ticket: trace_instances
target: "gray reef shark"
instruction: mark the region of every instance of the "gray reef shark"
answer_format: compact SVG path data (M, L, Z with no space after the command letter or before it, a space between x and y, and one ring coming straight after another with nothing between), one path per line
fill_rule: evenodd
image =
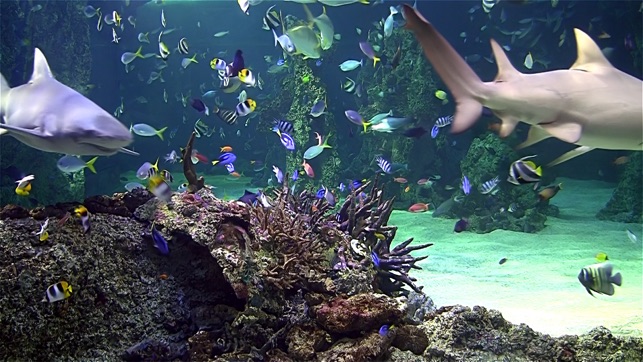
M404 4L403 13L407 28L411 30L423 49L425 55L449 89L456 101L456 110L452 124L452 132L458 133L466 130L474 124L480 116L484 107L489 108L502 121L500 136L505 137L511 133L519 122L524 122L532 126L527 140L520 147L527 146L553 136L563 141L580 146L551 162L549 166L561 163L593 149L643 150L643 82L613 67L604 56L594 41L585 33L578 29L574 30L577 43L577 59L570 69L549 71L533 74L523 74L515 69L498 43L491 39L491 46L499 71L493 82L483 82L441 34L415 9Z
M137 155L138 153L123 148L132 142L132 135L124 125L111 115L93 102L76 91L54 79L44 54L35 47L34 68L30 81L26 84L11 89L2 75L0 93L0 113L4 119L4 123L0 123L0 134L9 134L28 146L44 151L75 155L110 155L120 152Z

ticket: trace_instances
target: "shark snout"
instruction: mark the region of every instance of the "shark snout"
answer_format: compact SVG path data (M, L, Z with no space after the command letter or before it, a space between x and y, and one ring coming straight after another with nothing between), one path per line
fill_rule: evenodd
M131 144L133 140L132 135L126 127L116 119L110 116L99 116L94 119L93 122L87 122L83 124L92 125L92 127L84 130L78 137L79 143L91 144L101 148L117 150Z

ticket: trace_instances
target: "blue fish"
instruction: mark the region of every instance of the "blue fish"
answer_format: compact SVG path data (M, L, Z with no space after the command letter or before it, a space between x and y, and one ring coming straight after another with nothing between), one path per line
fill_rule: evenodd
M380 260L378 254L374 252L371 252L371 258L375 266L375 267L379 268L380 264Z
M161 254L166 255L170 254L169 253L169 248L168 244L166 240L161 234L154 226L154 222L151 229L153 239L155 244L154 246L159 250Z
M293 132L294 130L294 126L289 122L285 120L279 120L275 119L274 122L274 126L272 130L272 131L277 133L278 135L282 132L288 133L289 134Z
M353 190L357 189L362 186L362 182L359 180L353 180L350 186L351 186L351 190Z
M298 174L297 170L295 170L292 175L292 180L293 182L298 180L299 172Z
M343 191L347 188L346 187L343 183L344 182L340 182L339 187L340 192L345 192Z
M389 326L387 325L382 325L380 329L379 330L379 335L384 337L387 336L388 336L389 328Z
M279 60L278 58L276 65L281 66L283 66L285 64L285 60L280 58Z
M462 189L465 195L467 195L470 193L471 189L471 185L467 177L465 176L463 176L462 181Z
M280 139L281 142L284 147L289 150L294 151L295 149L295 142L293 138L288 134L283 132L281 132Z
M439 118L435 121L434 125L440 128L447 126L451 124L453 119L453 118L452 114L451 116L444 116Z
M319 67L322 65L322 61L318 59L315 63L316 66Z
M324 188L320 188L317 192L316 194L316 198L319 199L320 199L324 198L326 191Z
M434 125L431 130L431 136L432 138L436 138L439 132L439 127L436 125Z
M212 161L212 164L215 165L219 164L224 165L230 164L236 161L236 155L232 153L228 152L224 153L222 153L217 160Z
M241 201L247 204L252 205L256 203L258 197L257 193L251 192L245 189L244 194L244 195L239 198L238 201Z

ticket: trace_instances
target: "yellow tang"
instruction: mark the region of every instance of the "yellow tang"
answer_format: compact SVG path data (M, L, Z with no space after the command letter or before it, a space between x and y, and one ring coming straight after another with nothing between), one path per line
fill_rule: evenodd
M596 254L595 257L597 260L597 261L602 262L609 260L607 254L603 252L600 252Z

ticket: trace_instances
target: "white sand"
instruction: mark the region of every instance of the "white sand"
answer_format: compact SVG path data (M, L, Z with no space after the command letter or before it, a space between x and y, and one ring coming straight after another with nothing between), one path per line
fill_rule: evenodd
M610 198L615 185L593 181L582 181L565 179L563 189L551 202L560 208L560 218L548 217L545 229L536 234L529 234L498 230L488 234L465 232L458 234L453 232L454 220L432 218L429 213L416 214L395 210L389 224L399 226L395 242L405 241L408 237L415 237L413 244L431 242L436 244L425 251L417 251L414 255L430 254L429 258L419 263L423 270L410 272L438 306L455 304L478 305L499 310L506 319L514 323L526 323L535 330L555 336L584 333L597 326L605 326L618 335L643 336L643 252L641 243L634 244L627 238L625 230L629 228L641 239L641 225L600 221L594 216ZM596 298L591 297L579 282L577 276L582 267L597 262L594 257L597 252L606 252L614 266L623 275L623 287L617 287L613 297L595 294ZM504 257L509 260L503 265L497 263Z

